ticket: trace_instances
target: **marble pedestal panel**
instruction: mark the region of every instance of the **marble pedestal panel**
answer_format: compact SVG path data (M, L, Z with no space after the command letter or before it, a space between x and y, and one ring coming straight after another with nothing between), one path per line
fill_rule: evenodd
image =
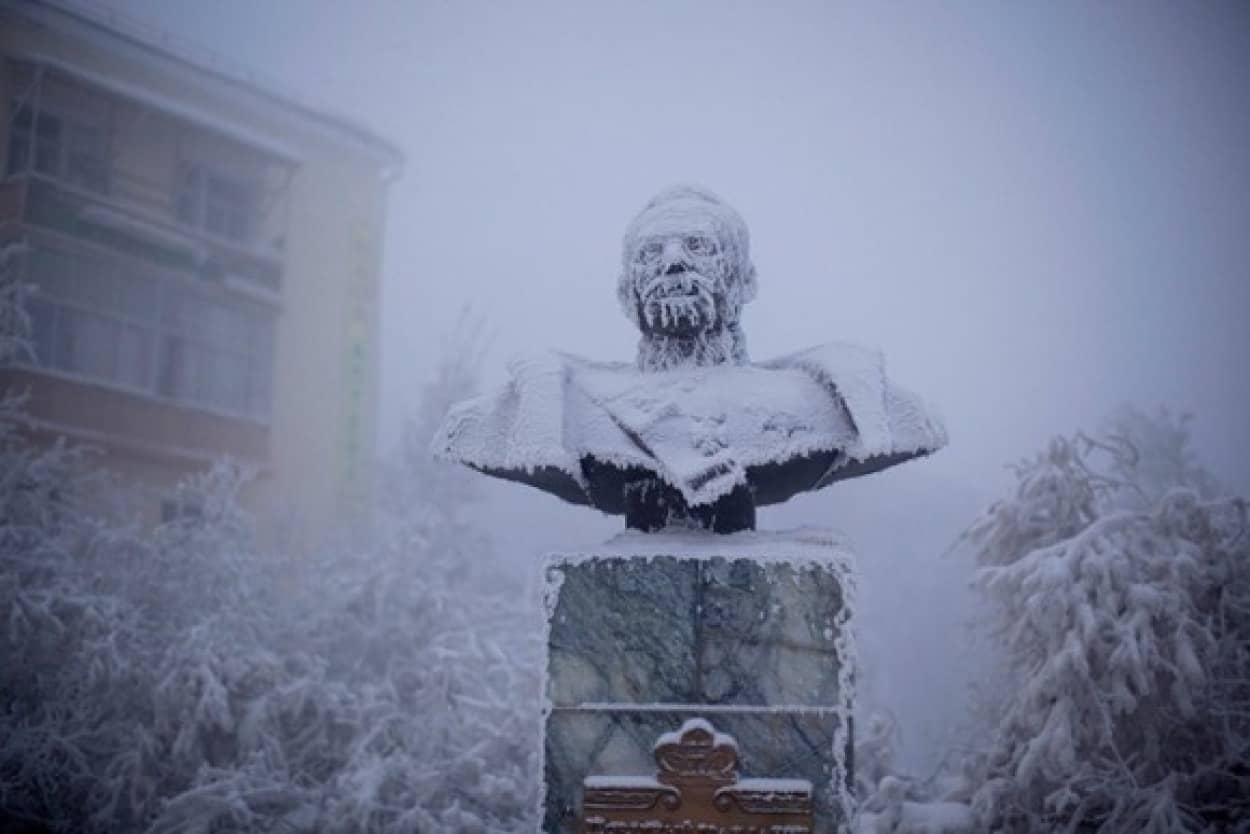
M686 719L699 715L738 740L743 776L808 779L813 785L816 831L822 834L844 831L848 823L851 759L850 554L840 540L825 531L805 530L787 533L742 533L726 536L698 533L624 534L589 553L552 555L546 566L549 620L546 692L549 711L544 726L544 834L577 834L582 780L589 775L651 776L656 768L651 748L660 734L678 729Z

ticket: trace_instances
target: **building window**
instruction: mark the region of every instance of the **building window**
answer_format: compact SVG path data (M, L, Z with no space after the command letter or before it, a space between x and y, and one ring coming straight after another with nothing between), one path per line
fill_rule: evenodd
M161 500L161 522L166 524L180 522L193 524L202 521L205 515L203 503L184 497L173 497Z
M28 279L36 288L29 305L37 364L129 390L232 415L266 420L269 416L274 323L272 313L253 305L230 302L211 290L139 270L130 270L111 260L37 247L28 251Z
M99 193L107 192L108 180L107 136L102 129L85 121L59 112L41 110L36 118L29 104L13 106L6 172L10 175L34 171L45 176Z
M179 221L230 240L247 241L251 236L256 205L255 190L243 178L233 176L199 163L183 162L179 168L175 190L175 211Z
M203 404L229 412L262 416L267 414L270 387L268 370L272 353L272 321L247 310L210 299L191 289L168 287L164 295L158 365L155 385L157 394L179 401Z

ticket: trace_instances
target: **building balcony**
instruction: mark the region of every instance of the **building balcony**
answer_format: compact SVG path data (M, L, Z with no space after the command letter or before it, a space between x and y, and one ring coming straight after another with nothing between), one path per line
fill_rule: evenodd
M162 263L234 276L238 282L272 294L281 292L290 185L298 164L254 137L217 123L178 104L45 57L28 56L7 63L3 68L14 95L7 124L4 195L0 195L0 223L11 218L122 248L143 249L146 256Z
M126 391L82 376L44 368L12 367L0 369L0 389L25 394L24 410L31 434L50 438L63 437L96 448L115 459L129 459L187 472L224 456L265 471L269 461L269 427L258 423L187 407L147 395Z
M156 460L179 467L228 455L263 469L269 457L269 424L276 307L233 291L219 282L104 243L34 225L0 221L5 237L19 239L24 246L16 264L29 318L31 353L14 365L0 369L0 389L28 393L27 409L36 432L68 436L128 457ZM0 187L0 206L10 204L13 182Z
M112 177L108 193L66 183L32 171L7 177L0 185L0 231L15 225L28 225L94 243L170 268L224 280L239 292L277 304L281 298L284 253L278 247L247 244L183 224L162 215L155 207L143 203L138 179L124 175Z

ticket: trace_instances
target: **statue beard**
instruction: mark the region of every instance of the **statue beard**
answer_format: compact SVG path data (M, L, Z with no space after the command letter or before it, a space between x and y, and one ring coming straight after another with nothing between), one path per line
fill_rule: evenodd
M716 280L692 269L658 275L643 283L637 295L638 320L642 335L639 346L638 365L643 371L657 371L725 364L747 364L745 339L736 321L729 321L723 302L724 294Z
M639 321L644 330L672 337L690 338L705 330L711 329L717 324L715 281L697 272L686 270L678 273L659 275L646 282L639 294Z

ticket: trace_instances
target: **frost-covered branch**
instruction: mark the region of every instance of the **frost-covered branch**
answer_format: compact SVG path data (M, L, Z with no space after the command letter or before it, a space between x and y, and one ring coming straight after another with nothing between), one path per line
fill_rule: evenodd
M981 566L976 582L999 612L993 629L1005 656L1007 676L992 742L969 777L981 824L998 831L1198 832L1250 814L1250 775L1242 765L1250 740L1250 693L1245 674L1250 657L1250 617L1242 602L1250 597L1250 560L1243 500L1219 496L1214 480L1198 466L1189 449L1186 419L1124 410L1103 436L1053 440L1047 452L1017 467L1016 493L995 505L964 535Z
M226 463L184 483L174 497L188 512L154 529L102 514L82 494L93 473L89 457L63 446L33 447L19 430L21 400L0 401L0 831L27 824L52 831L178 834L215 831L284 832L532 832L535 827L539 631L535 611L521 596L483 590L454 567L489 560L485 539L450 507L440 506L435 472L422 457L395 474L408 491L373 540L306 554L261 550L238 497L248 474ZM427 395L460 398L472 384L462 355L448 362Z

